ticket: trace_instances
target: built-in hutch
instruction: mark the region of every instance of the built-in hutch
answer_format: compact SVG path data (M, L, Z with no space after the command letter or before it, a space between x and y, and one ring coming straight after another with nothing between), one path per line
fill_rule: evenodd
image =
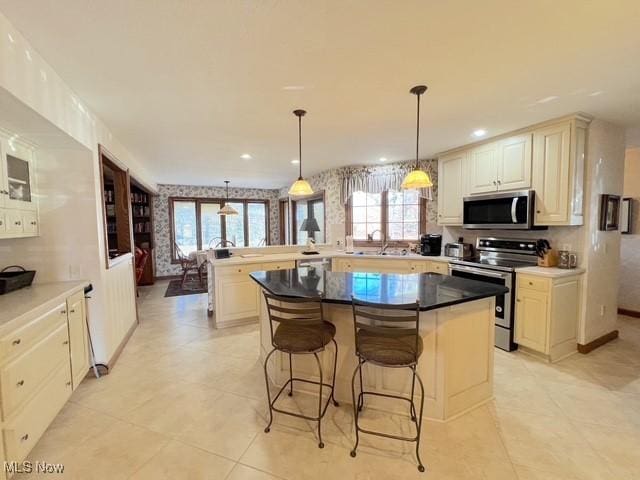
M154 257L154 238L152 197L151 193L139 184L132 177L130 188L130 194L132 218L132 226L134 245L148 253L147 260L144 265L143 272L138 285L150 285L154 283L155 274Z
M16 238L37 236L39 232L39 226L37 194L35 171L35 156L33 147L22 142L13 136L0 131L0 238Z
M463 224L463 197L497 192L533 189L535 193L535 224L539 226L583 225L584 156L587 130L590 120L587 116L574 115L527 128L489 140L445 152L439 156L439 174L438 225L458 226Z

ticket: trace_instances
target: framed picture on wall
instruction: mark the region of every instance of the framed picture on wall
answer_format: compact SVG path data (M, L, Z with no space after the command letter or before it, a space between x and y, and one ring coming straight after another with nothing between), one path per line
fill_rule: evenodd
M618 230L619 226L620 210L620 196L616 195L602 194L600 204L600 216L599 229L602 231L613 231Z
M621 213L620 228L622 234L628 234L632 233L631 230L632 206L632 198L628 197L622 199L621 209Z

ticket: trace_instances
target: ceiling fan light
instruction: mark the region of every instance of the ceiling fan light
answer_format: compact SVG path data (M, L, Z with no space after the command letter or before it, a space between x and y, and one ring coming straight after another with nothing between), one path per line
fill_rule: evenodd
M424 171L417 169L408 173L404 179L401 185L401 189L418 189L429 188L433 186L432 182L429 175Z
M308 182L304 178L300 178L292 184L289 190L288 194L291 196L304 196L314 194L313 190Z

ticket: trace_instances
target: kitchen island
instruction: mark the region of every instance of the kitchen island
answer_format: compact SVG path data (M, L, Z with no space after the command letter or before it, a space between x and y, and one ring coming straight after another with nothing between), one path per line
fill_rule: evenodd
M352 295L361 300L385 304L411 303L418 300L420 307L420 334L425 345L417 367L425 388L424 418L447 421L491 399L493 394L494 297L505 293L507 289L502 286L434 273L410 274L395 274L348 272L336 272L329 269L308 267L304 268L252 272L249 276L263 289L272 294L296 298L321 297L325 305L325 318L336 326L336 341L339 348L337 365L335 397L340 401L351 403L351 378L357 363L351 302ZM363 368L365 387L384 393L410 395L411 377L408 369L389 369L366 364ZM281 385L289 378L288 358L283 354L276 354L269 364L269 374L275 385ZM304 355L296 355L293 365L294 374L317 380L317 367L314 359ZM272 349L268 316L263 299L260 314L260 337L262 359ZM397 403L375 397L367 400L367 405L387 411L399 411ZM322 356L324 372L330 372L334 353L329 349Z

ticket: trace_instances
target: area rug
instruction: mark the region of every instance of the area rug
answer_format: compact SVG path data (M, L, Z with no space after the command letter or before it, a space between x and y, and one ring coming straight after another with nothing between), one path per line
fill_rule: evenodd
M203 282L204 286L201 286L197 279L190 279L189 277L185 283L184 290L181 286L181 280L178 279L170 281L166 291L164 297L170 297L187 295L198 294L202 294L207 293L207 287L206 278L203 278Z

